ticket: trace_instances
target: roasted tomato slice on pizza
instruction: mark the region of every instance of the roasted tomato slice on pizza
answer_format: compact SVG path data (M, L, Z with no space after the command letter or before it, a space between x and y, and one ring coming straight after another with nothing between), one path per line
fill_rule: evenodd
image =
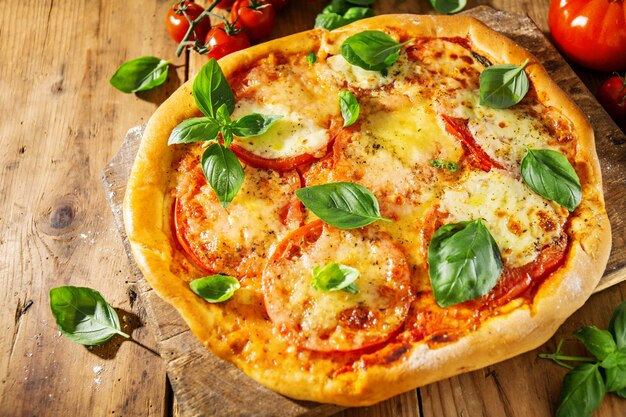
M488 365L538 347L552 336L560 324L588 298L600 279L608 257L611 241L593 132L585 116L556 85L533 55L470 17L387 15L359 21L330 32L320 28L249 48L208 64L159 108L148 123L128 185L124 207L126 229L136 262L155 291L180 312L198 338L216 355L232 363L263 385L292 398L353 406L371 404L425 384Z

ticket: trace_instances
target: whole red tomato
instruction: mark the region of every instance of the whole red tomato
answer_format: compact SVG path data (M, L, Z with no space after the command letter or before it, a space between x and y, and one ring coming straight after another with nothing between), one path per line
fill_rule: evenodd
M265 38L270 35L275 24L276 16L275 10L271 3L261 0L236 0L231 11L231 20L238 22L251 40L255 42Z
M166 18L166 29L170 36L175 42L180 43L183 39L190 25L189 20L194 21L204 10L204 8L195 3L188 1L178 2L168 10ZM188 40L193 42L197 39L204 40L211 27L209 16L207 16L196 26L193 33Z
M596 93L596 97L600 103L620 127L622 129L626 129L626 79L616 75L605 80Z
M230 9L233 4L235 0L220 0L220 1L215 7L219 8L220 9Z
M553 39L559 49L574 61L587 67L604 71L618 71L626 69L626 0L551 0L549 10L548 21Z
M218 24L211 29L207 35L205 44L209 51L206 56L209 58L214 58L217 60L233 52L250 47L250 42L246 34L241 30L236 28L231 25Z

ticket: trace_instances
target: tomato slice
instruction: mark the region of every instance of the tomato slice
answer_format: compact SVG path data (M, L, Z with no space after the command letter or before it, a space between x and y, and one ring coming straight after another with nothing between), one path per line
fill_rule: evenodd
M389 339L405 322L413 295L409 266L404 255L389 236L370 228L342 230L326 225L321 220L316 220L294 231L281 241L269 260L263 273L265 304L268 314L278 329L302 348L320 352L347 351L356 350L381 343ZM356 294L341 291L320 291L312 286L312 268L337 263L358 267L360 274L355 283L359 290Z
M493 168L503 169L501 164L491 158L480 146L476 141L468 127L468 119L461 118L444 115L440 115L445 122L447 132L457 137L468 150L471 156L470 163L476 167L488 173Z
M286 158L269 159L261 157L234 143L230 145L230 149L242 160L246 163L260 169L270 169L281 172L293 169L299 166L313 162L318 158L313 155L305 153Z

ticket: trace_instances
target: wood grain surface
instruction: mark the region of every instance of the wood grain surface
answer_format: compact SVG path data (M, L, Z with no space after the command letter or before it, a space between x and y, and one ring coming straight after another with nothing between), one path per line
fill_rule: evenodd
M164 14L173 1L128 2L117 0L57 2L50 0L0 1L0 56L4 65L0 66L0 138L2 142L0 196L0 301L2 307L0 349L0 416L153 416L190 415L184 400L176 405L166 377L166 365L156 353L157 328L152 328L147 298L137 297L145 288L133 289L137 279L128 261L99 177L119 148L129 127L144 123L156 108L184 79L183 67L173 70L164 88L135 95L124 95L110 87L107 81L122 61L148 54L174 59L176 66L185 63L183 58L174 58L174 46L163 30ZM426 416L553 416L564 369L536 358L537 352L553 351L559 337L567 337L583 323L605 327L615 306L626 297L626 284L622 283L593 296L588 303L565 323L554 338L538 350L482 370L452 378L371 407L342 410L337 416ZM49 310L48 289L60 285L88 286L97 289L119 311L125 331L132 333L134 343L116 338L104 347L88 348L74 344L60 336ZM593 114L593 124L608 130L597 138L604 147L602 156L615 162L603 167L608 200L624 193L625 137L602 115ZM315 16L327 2L292 1L280 16L273 37L309 29ZM528 14L545 34L548 0L468 1L468 8L486 4L506 11ZM378 13L400 12L433 13L427 0L379 0L374 7ZM608 395L595 417L624 416L625 402ZM624 220L615 220L622 207L608 205L614 228L621 227L614 237L617 247L624 247ZM588 87L594 90L607 75L573 67ZM609 273L619 271L625 251L613 252ZM579 105L595 105L593 98L580 87ZM174 325L165 331L173 336L185 333ZM191 58L193 72L205 61ZM559 71L564 69L557 61L551 69Z

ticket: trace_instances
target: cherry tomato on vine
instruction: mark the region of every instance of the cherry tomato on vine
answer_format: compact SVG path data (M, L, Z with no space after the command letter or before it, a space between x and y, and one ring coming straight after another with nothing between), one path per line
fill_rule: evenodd
M587 67L604 71L618 71L626 69L626 0L551 0L548 17L548 22L554 42L562 52L574 61Z
M238 22L249 37L251 41L258 41L270 35L275 24L276 14L274 7L270 3L263 0L236 0L231 11L231 20Z
M268 3L272 4L272 5L276 11L280 10L284 7L285 7L288 2L288 0L267 0Z
M221 9L227 9L231 8L235 0L220 0L220 2L214 7Z
M211 29L207 35L205 44L209 51L207 54L208 59L213 58L217 60L233 52L250 47L250 42L246 34L240 29L236 28L231 25L226 26L222 23L215 26Z
M605 80L596 93L597 99L604 108L612 117L621 129L626 129L626 77L621 77L616 75Z
M178 43L182 41L190 25L189 20L194 21L205 9L196 3L188 1L183 2L178 2L168 10L166 18L166 29L171 38ZM197 39L203 41L211 27L209 16L207 16L196 26L193 33L188 40L193 42ZM185 18L185 13L189 19Z

